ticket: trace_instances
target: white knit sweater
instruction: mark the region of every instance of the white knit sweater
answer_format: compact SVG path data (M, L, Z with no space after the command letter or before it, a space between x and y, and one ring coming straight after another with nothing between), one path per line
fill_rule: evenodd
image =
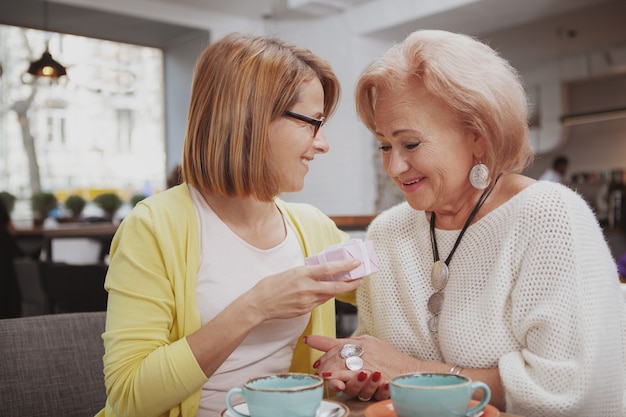
M433 260L428 221L423 211L416 211L404 203L389 209L372 222L366 237L374 241L380 264L380 271L370 276L356 294L360 325L354 334L370 334L390 343L408 355L424 360L442 362L468 368L498 367L506 393L507 411L527 417L551 416L626 417L625 383L626 379L626 308L620 292L615 263L592 212L583 199L569 188L555 183L539 182L532 185L469 227L450 263L450 276L440 317L438 335L428 331L427 301L433 292L429 279ZM435 230L440 257L446 259L460 231Z

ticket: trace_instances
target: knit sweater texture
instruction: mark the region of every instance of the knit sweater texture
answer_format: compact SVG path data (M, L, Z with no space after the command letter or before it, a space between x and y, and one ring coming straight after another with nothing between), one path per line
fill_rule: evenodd
M528 417L626 416L625 386L626 376L626 308L620 292L615 263L592 211L579 195L563 185L547 182L536 182L468 228L449 264L450 276L440 317L438 333L430 333L427 323L431 315L426 307L428 299L434 291L430 282L433 255L426 213L403 203L384 212L373 221L366 237L373 240L380 264L380 271L368 277L356 293L360 324L355 334L370 334L390 343L406 354L422 360L442 362L468 368L498 368L506 391L506 411ZM460 231L437 230L436 238L441 259L448 256Z

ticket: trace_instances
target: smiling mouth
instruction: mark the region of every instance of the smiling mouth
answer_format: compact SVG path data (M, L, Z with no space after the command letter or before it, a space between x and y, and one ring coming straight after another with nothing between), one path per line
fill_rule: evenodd
M422 181L424 179L422 178L418 179L417 179L410 181L406 182L402 182L400 183L404 186L408 186L416 184Z

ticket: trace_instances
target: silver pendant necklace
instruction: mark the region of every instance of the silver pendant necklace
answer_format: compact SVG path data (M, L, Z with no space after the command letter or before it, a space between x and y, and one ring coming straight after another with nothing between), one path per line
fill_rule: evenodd
M435 292L429 297L427 305L429 311L432 315L428 322L428 328L433 333L438 333L438 328L439 314L441 312L444 300L444 291L449 279L449 265L453 255L458 247L463 236L472 221L492 191L501 175L500 173L492 185L484 190L462 228L456 240L450 253L445 261L440 260L435 233L435 212L431 212L430 227L430 235L434 261L431 272L431 284Z

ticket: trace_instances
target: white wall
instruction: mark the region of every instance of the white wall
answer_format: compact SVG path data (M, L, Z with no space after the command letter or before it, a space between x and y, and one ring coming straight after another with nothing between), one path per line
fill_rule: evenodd
M205 35L195 31L193 36L189 36L183 39L178 39L166 47L164 51L165 79L165 99L166 141L166 169L168 173L175 165L180 163L184 139L193 73L195 62L203 49L210 41L208 31Z

